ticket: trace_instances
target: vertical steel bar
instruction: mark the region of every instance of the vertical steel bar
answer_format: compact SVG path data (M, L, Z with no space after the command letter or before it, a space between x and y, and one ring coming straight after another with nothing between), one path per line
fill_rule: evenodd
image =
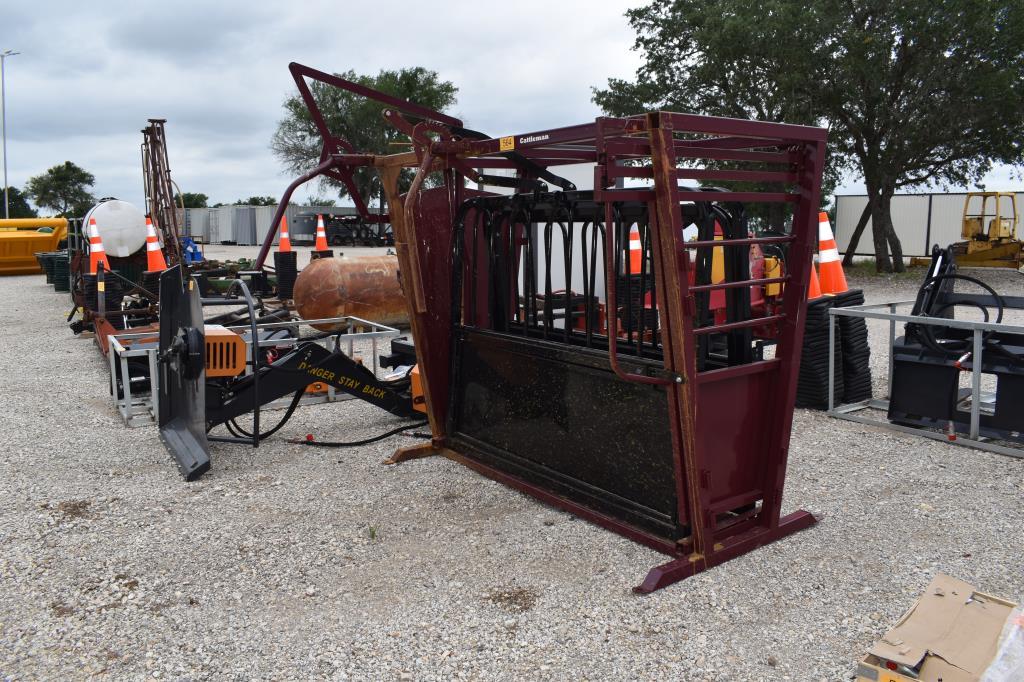
M553 232L552 216L548 215L543 229L544 259L544 318L542 328L542 337L547 341L549 330L554 326L552 302L551 273L551 251Z
M19 54L6 49L0 56L0 134L2 134L3 145L3 165L4 219L9 218L8 175L7 170L6 123L5 68L5 62L7 57Z
M828 358L828 413L833 413L835 407L834 403L835 381L835 316L832 310L829 310L829 335Z
M159 419L159 367L156 348L147 349L147 359L149 364L150 374L151 407L152 413L152 417L155 421Z
M824 154L824 131L820 131L821 139L808 142L804 147L799 166L799 191L801 198L794 211L791 229L795 239L790 248L790 274L793 282L784 289L783 312L786 319L780 323L777 356L781 359L776 388L776 409L770 412L769 420L776 424L766 448L766 468L762 488L764 492L761 523L768 528L778 528L781 516L782 489L785 477L794 412L793 407L795 399L806 316L806 301L812 261L812 245L817 239L818 202L820 198L820 186Z
M647 273L644 265L646 258L644 231L639 221L637 221L637 227L640 238L641 265L640 272L636 274L639 292L637 303L638 309L633 312L636 337L636 351L638 358L642 353L642 347L646 330L646 315L645 300L647 292L647 287L645 277ZM632 224L623 219L624 228L626 232L627 245L629 244L630 232L632 228Z
M128 367L127 358L122 358L123 362L122 367L122 382L123 414L126 424L129 424L132 417L133 409L133 397L131 391L131 386L130 375Z
M609 285L617 288L619 281L623 281L626 300L619 305L624 305L625 328L627 345L631 345L634 339L635 325L635 315L633 295L634 276L640 275L632 273L630 233L629 228L623 220L615 205L611 203L612 209L612 223L615 229L611 233L616 241L615 260L615 281Z
M105 317L106 308L105 307L105 268L103 262L97 263L97 312L101 317Z
M116 350L117 345L113 335L108 338L108 351L107 355L110 373L110 383L111 395L114 396L115 404L120 408L121 404L117 396L116 375L116 362L122 360L121 356ZM122 410L122 417L124 415Z
M659 113L652 113L647 116L655 194L655 211L651 218L657 221L652 243L654 262L655 287L660 293L658 304L662 322L665 369L678 375L682 381L666 387L676 476L679 520L687 518L691 531L692 546L691 561L702 563L713 549L714 518L710 511L709 477L701 475L701 464L696 442L695 410L696 356L691 316L686 311L694 309L693 296L689 293L686 252L679 247L682 236L681 213L675 179L676 160L671 119Z
M888 377L887 381L888 385L886 398L891 400L892 394L892 388L894 365L894 347L896 335L896 321L890 318L889 327L888 360ZM896 303L889 303L890 314L896 315L897 306Z
M584 294L587 298L587 347L591 349L594 345L594 325L600 323L600 305L597 301L597 284L594 271L597 267L594 261L594 253L597 249L597 220L584 223L580 243L580 256L583 268L583 288ZM587 231L588 225L592 229L590 239L590 253L587 252Z
M575 316L570 314L572 307L573 283L574 231L573 212L576 204L572 202L566 210L565 223L563 230L563 254L564 270L566 279L565 286L565 307L567 314L565 325L564 339L567 344L573 333L573 328L575 324Z
M978 440L980 425L981 383L981 377L983 345L983 337L981 328L976 328L973 332L972 380L972 392L970 422L970 439Z

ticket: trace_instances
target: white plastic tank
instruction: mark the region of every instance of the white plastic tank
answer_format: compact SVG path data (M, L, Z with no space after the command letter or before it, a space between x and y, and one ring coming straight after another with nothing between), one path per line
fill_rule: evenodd
M146 235L145 214L131 203L111 198L93 206L85 216L83 225L87 228L91 219L95 219L100 237L105 251L109 256L120 257L130 256L145 245Z

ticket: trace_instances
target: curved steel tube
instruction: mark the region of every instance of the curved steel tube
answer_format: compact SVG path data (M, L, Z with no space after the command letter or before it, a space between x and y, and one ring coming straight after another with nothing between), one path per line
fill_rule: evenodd
M608 352L610 365L614 373L622 380L637 383L653 385L671 385L673 381L665 378L634 374L628 374L622 370L618 362L617 349L617 328L613 330L611 320L617 320L617 304L614 269L616 236L611 233L614 225L611 202L605 202L605 285L609 325L608 334Z
M264 240L254 266L257 271L262 269L278 231L281 219L285 212L293 192L301 185L317 177L334 166L334 160L329 156L310 171L293 181L287 188L272 219L270 228Z
M404 237L408 238L409 227L414 224L414 207L424 180L433 164L434 158L429 145L424 148L423 157L406 197L404 207ZM406 281L411 284L415 303L416 313L422 314L427 311L426 303L419 276L420 271L418 246L414 240L411 244L406 242L412 272Z

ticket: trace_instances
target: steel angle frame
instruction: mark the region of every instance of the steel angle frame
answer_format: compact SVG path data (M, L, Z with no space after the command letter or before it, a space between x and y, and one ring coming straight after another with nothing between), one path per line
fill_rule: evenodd
M402 333L399 329L353 316L305 320L261 323L256 326L260 331L299 325L332 324L344 324L347 331L340 336L347 344L347 353L350 358L354 356L354 346L357 341L371 341L372 370L375 374L379 368L379 341L400 336ZM298 401L300 406L353 400L355 396L337 391L334 386L328 384L325 394L306 394ZM257 341L258 347L273 346L293 346L304 340L299 338L287 338L283 339L261 339ZM266 404L260 409L287 409L292 398L282 398ZM251 328L247 325L235 325L224 327L233 332L245 332ZM252 374L252 366L247 363L245 369L245 375ZM322 345L336 337L332 337L316 341ZM370 331L355 331L367 327ZM247 347L251 347L251 341L246 341Z
M134 340L155 337L155 331L137 333L127 332L108 335L109 351L107 356L110 373L109 383L114 404L125 426L132 428L156 423L159 412L159 390L158 347L134 349L124 343ZM259 330L265 330L299 325L332 324L346 325L347 333L340 335L347 344L349 357L353 356L355 343L368 340L372 343L372 367L375 374L379 367L379 342L402 335L399 329L353 316L309 320L261 323L257 326ZM130 358L146 358L150 373L150 392L132 394L130 381L123 381L123 397L117 398L117 369L121 370L121 377L129 377L128 364ZM355 398L351 395L339 392L329 384L324 394L307 394L300 400L299 405L309 405L344 401ZM292 346L303 340L294 338L258 340L258 346ZM266 404L263 409L284 409L289 406L291 398L283 399ZM249 324L224 327L231 331L242 332L251 330ZM247 363L245 373L251 373L251 368ZM247 347L251 347L251 341L246 341ZM333 336L321 341L330 341Z
M132 349L123 345L122 341L153 336L152 332L148 334L143 333L131 334L113 334L108 337L109 351L107 355L110 373L110 387L115 406L124 423L128 428L156 423L159 407L158 391L152 391L148 394L132 395L128 364L129 358L146 357L149 368L150 377L159 377L156 348ZM118 399L117 376L118 367L121 371L123 390L123 396Z
M1014 458L1024 458L1024 447L1014 448L1002 445L980 434L981 398L981 382L984 353L983 336L989 332L1024 334L1024 326L987 322L979 322L912 315L897 312L900 307L914 306L913 300L829 309L829 347L833 349L836 339L836 316L888 321L888 396L884 399L871 399L854 403L836 405L834 401L836 368L834 354L829 353L828 370L828 415L839 419L886 428L891 430L958 445L970 447ZM972 331L971 403L969 435L965 437L958 435L952 439L945 434L936 432L925 427L916 427L893 423L886 419L876 419L859 414L868 409L888 411L892 392L894 360L893 348L896 337L896 329L899 322Z

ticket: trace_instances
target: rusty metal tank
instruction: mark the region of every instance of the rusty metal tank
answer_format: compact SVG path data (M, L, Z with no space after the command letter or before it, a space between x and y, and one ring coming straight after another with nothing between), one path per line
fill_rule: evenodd
M398 260L396 256L368 256L364 257L344 257L315 259L299 273L295 283L293 296L297 312L304 319L309 320L333 317L352 316L391 326L408 326L409 316L398 277ZM322 331L339 331L335 325L313 325Z

